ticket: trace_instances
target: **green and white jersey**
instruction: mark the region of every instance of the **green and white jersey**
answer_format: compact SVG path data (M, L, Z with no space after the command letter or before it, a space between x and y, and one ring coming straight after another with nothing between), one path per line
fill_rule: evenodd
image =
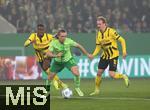
M62 52L63 53L62 57L59 57L55 58L54 57L55 61L60 62L65 62L69 61L72 57L71 51L71 47L76 47L77 45L77 43L71 39L70 38L66 38L64 42L65 43L60 43L58 39L52 41L49 46L49 50L55 54L59 54L57 53Z

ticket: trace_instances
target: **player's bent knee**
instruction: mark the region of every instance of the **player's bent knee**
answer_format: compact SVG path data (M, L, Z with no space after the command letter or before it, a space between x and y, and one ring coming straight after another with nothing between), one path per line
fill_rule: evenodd
M73 70L72 73L77 76L79 76L79 71L77 70Z
M101 76L104 71L105 70L99 69L97 73L97 76Z
M115 72L113 71L109 71L110 78L111 76L113 78L115 76Z
M78 76L79 75L79 71L77 66L75 66L71 68L71 70L73 74Z
M49 66L44 66L42 67L44 71L47 71L49 68Z
M48 75L48 79L50 80L54 80L52 79L54 78L56 74L52 73Z

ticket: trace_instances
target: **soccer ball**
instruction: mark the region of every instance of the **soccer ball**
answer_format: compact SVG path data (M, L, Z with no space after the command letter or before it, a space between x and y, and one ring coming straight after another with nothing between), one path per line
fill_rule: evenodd
M63 89L62 92L62 97L66 99L70 98L73 94L72 92L73 91L68 88L65 89Z

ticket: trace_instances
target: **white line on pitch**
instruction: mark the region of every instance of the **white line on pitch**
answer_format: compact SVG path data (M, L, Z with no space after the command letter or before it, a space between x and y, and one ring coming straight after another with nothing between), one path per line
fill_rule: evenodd
M72 97L72 99L88 99L101 100L126 100L135 101L139 100L150 101L150 98L143 98L129 97L91 97L85 96L83 97ZM51 96L51 98L59 98L59 99L63 97L59 96Z
M80 97L74 96L70 98L73 99L87 99L100 100L124 100L135 101L139 100L140 101L141 100L146 101L150 101L150 98L143 98L129 97L90 97L86 96ZM49 96L53 99L54 98L63 99L63 97L61 96ZM7 96L5 95L0 95L1 96ZM31 97L32 97L32 96L31 95Z

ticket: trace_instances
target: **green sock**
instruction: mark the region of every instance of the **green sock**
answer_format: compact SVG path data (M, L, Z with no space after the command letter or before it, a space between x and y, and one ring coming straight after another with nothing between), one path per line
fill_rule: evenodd
M81 87L80 86L80 76L75 76L74 79L76 89L77 88Z
M49 80L46 80L46 90L49 92L50 91L51 83L53 81Z

